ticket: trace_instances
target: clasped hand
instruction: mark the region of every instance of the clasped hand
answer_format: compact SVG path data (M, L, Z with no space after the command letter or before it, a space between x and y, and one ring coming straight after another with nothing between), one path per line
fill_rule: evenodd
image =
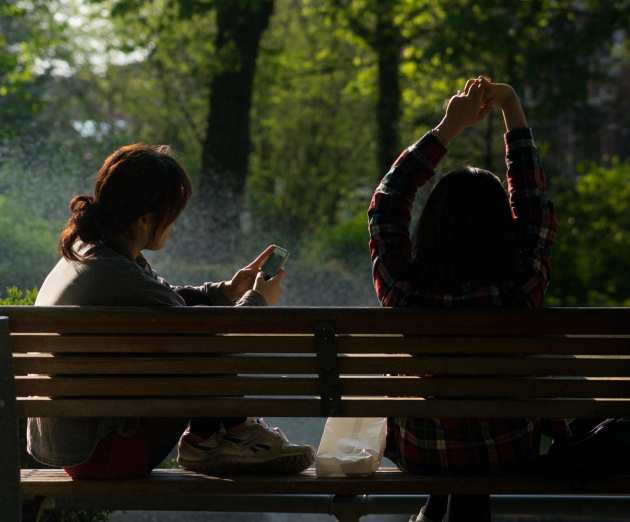
M468 80L463 91L459 91L449 99L444 117L435 130L438 137L445 145L464 129L473 125L484 119L494 106L502 108L511 100L517 97L512 87L506 84L490 82L486 77L480 77Z

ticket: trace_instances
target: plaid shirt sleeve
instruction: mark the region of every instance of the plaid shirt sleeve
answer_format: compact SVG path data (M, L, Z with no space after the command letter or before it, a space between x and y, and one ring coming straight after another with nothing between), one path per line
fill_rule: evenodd
M432 133L427 133L422 139L402 152L376 189L372 197L368 212L369 231L370 237L369 245L372 262L373 280L378 299L383 306L402 306L412 289L410 282L411 242L409 232L412 206L417 189L435 175L434 169L447 151Z
M555 240L558 226L553 205L546 195L547 181L533 138L530 128L519 128L505 134L506 157L508 189L513 216L517 229L520 251L521 268L517 284L529 308L537 308L543 305L544 295L550 279L551 259L551 248ZM557 441L564 441L571 432L568 419L545 419L542 423L542 431Z
M530 308L542 307L545 291L549 283L551 263L550 257L557 230L557 223L552 202L546 197L547 181L529 128L513 129L505 135L508 190L513 218L516 224L520 253L519 257L521 265L516 283Z

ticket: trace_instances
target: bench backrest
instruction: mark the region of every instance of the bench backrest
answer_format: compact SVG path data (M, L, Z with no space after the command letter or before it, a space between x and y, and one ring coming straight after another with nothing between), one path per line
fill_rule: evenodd
M630 413L630 309L460 310L410 310L370 308L164 308L46 307L0 307L0 315L9 316L11 358L3 359L13 364L18 416L92 417L265 415L270 416L321 416L522 417L595 417L618 416Z

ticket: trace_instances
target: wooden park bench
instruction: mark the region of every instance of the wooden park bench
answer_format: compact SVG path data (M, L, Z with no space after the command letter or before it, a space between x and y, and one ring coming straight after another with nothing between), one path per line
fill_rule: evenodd
M422 494L455 492L524 495L630 495L630 476L604 476L588 479L534 475L489 477L473 476L438 477L409 475L394 469L383 468L371 478L318 479L311 470L296 476L252 476L208 477L178 469L156 470L146 479L121 481L73 481L58 469L21 469L19 463L18 418L32 416L65 417L150 417L255 416L294 417L359 416L597 418L630 415L630 309L460 310L406 310L369 308L206 308L5 307L0 310L0 356L0 521L19 521L21 499L45 498L47 507L114 509L264 511L328 513L343 521L355 521L365 513L411 513L421 504ZM514 496L520 509L534 503ZM569 513L579 503L564 504Z

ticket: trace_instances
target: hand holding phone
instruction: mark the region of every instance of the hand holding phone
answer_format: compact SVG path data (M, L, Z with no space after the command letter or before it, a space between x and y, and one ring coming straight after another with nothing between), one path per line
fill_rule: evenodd
M255 281L258 275L262 275L261 271L268 262L272 264L266 270L272 277L281 269L287 256L282 253L287 251L274 245L270 245L246 266L239 270L229 281L225 281L223 287L226 296L234 303L235 303L248 291L254 288ZM276 249L281 249L273 260L272 258L273 254ZM284 260L278 259L284 257Z
M289 255L287 250L278 246L274 246L273 250L261 268L265 280L268 280L274 277L279 271L283 269Z

